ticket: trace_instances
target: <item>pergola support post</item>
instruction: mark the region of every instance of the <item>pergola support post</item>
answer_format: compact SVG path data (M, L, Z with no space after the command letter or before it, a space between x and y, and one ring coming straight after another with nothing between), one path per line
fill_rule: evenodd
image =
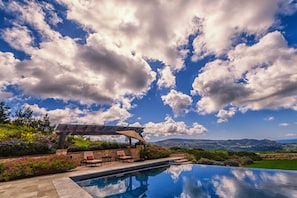
M64 149L64 146L67 135L66 133L62 133L59 135L59 139L57 148L60 149Z

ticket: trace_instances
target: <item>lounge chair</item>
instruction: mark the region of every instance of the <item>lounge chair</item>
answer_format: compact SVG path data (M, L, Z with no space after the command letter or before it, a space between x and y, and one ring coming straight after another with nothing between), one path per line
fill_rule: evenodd
M84 159L82 160L82 164L89 165L93 165L102 164L102 160L100 159L95 159L94 155L92 151L87 151L85 152L84 153Z
M122 150L118 151L117 152L118 159L126 162L133 162L133 160L132 156L130 156L126 155L124 151Z

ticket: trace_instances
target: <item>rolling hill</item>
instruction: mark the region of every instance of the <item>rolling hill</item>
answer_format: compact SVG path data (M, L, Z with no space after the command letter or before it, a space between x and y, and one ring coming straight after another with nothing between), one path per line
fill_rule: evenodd
M250 139L228 140L210 140L190 139L169 139L165 140L159 141L153 143L167 148L173 147L190 148L200 148L206 150L219 150L240 151L278 151L282 150L282 144L275 141L268 140L266 139L262 140Z

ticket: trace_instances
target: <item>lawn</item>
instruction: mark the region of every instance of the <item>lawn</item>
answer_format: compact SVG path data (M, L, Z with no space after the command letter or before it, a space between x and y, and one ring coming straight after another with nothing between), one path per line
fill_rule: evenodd
M297 160L263 160L261 161L256 161L252 164L244 166L246 167L253 168L259 168L276 169L293 170L297 170Z

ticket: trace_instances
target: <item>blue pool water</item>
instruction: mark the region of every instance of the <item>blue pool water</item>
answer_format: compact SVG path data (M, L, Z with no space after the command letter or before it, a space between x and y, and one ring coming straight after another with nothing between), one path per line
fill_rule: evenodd
M105 197L114 198L118 197L125 198L143 197L150 198L175 198L179 197L184 198L196 197L203 198L276 198L297 198L297 171L287 171L260 169L232 168L228 167L196 165L188 164L186 165L173 165L161 168L156 168L144 171L138 171L124 175L119 175L110 177L98 178L76 181L81 187L94 197Z

